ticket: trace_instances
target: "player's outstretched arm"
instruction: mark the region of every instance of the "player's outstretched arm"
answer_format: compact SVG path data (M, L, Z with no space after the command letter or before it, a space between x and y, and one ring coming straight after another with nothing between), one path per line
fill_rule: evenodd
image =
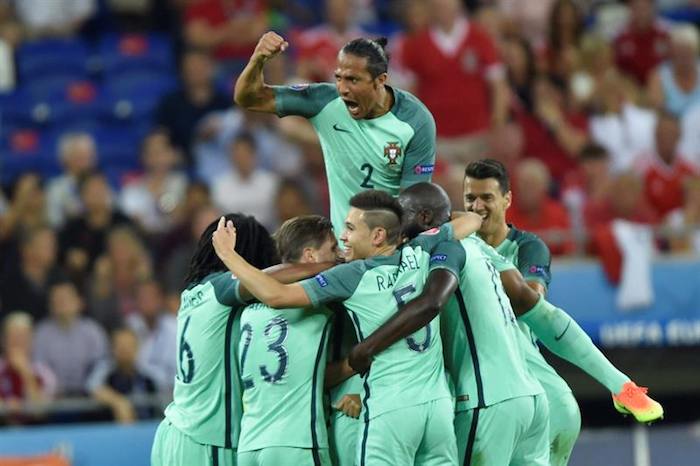
M297 283L285 285L246 262L235 250L236 231L232 221L225 222L225 217L221 217L212 238L214 248L218 256L222 261L240 281L243 286L256 298L261 302L273 308L283 308L306 307L310 305L311 301L303 288Z
M430 272L425 287L420 295L400 308L390 319L364 340L353 347L348 357L350 366L358 373L363 373L367 371L371 363L372 358L396 342L412 334L432 321L457 288L458 284L457 277L451 272L445 269L437 269Z
M265 84L263 73L264 64L270 59L288 48L288 42L279 35L273 32L267 32L260 39L248 63L240 75L235 85L234 98L236 104L248 110L275 113L275 95L271 86Z
M293 263L280 264L266 268L263 272L283 284L287 284L294 283L301 280L312 277L336 265L336 262L325 262L321 263L305 263L291 264ZM247 301L256 297L241 283L239 290L239 294L242 299Z

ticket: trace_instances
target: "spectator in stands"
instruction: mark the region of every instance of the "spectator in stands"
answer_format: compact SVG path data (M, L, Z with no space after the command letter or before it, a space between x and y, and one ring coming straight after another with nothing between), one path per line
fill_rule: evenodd
M548 28L548 22L552 6L555 0L540 0L536 2L524 2L520 0L494 0L493 2L498 10L502 12L509 21L515 24L516 30L537 50L543 49L545 45Z
M10 264L0 276L0 302L5 313L15 309L22 309L31 315L33 319L38 320L48 315L48 291L51 284L61 277L62 273L56 264L57 260L57 243L55 233L48 226L39 226L24 233L18 238L19 246L19 261Z
M78 187L80 179L96 168L97 156L95 142L91 135L84 133L69 133L63 135L59 141L58 148L58 156L62 164L64 173L52 179L47 185L46 191L47 195L47 206L49 222L55 228L61 228L66 222L82 213L82 206Z
M468 19L458 0L431 0L430 5L431 22L430 27L406 39L399 54L402 61L401 67L413 75L416 93L434 115L437 127L437 151L442 156L460 163L483 155L489 130L503 125L508 117L508 91L504 69L493 41L486 31L477 23Z
M276 205L277 219L278 224L281 224L288 219L303 215L308 215L314 213L309 202L306 193L302 190L298 181L291 179L283 179L279 185L276 196L275 205Z
M627 23L614 40L615 57L617 65L622 72L635 79L638 84L645 85L651 72L662 62L668 58L670 47L670 40L667 28L657 17L653 0L628 0L629 19Z
M551 75L563 81L568 80L577 65L580 42L584 29L584 20L582 11L574 0L557 0L551 7L548 25L548 41L544 56L544 68Z
M681 155L685 157L688 162L696 168L700 170L700 131L697 130L700 128L700 104L692 107L684 114L681 120L681 125L682 129L681 133L680 151Z
M533 51L529 42L521 36L509 36L504 40L502 50L507 72L507 76L511 91L517 100L519 105L529 108L533 108L533 97L532 92L537 72L537 65Z
M163 97L159 103L155 112L155 119L156 123L166 129L174 146L184 154L186 166L191 167L193 162L192 155L192 145L196 127L205 115L215 111L226 109L232 105L231 99L216 90L213 83L214 63L208 53L200 49L188 49L182 59L181 72L182 88ZM209 128L209 132L214 133L217 128Z
M177 324L175 316L166 310L165 297L161 285L152 278L138 283L136 291L136 311L127 317L127 325L139 339L138 366L144 373L150 374L159 391L163 393L171 393L176 371L176 357Z
M551 179L547 166L535 159L525 159L519 163L515 171L514 184L515 195L513 205L507 210L507 219L520 229L534 232L541 236L554 255L569 253L573 251L573 245L570 240L570 221L566 210L562 204L548 196Z
M182 243L169 254L161 275L165 288L167 294L179 297L186 284L184 280L186 276L189 264L201 235L208 225L221 216L221 212L212 205L206 205L201 207L192 213L191 221L188 224L190 236L187 241Z
M685 178L696 174L696 170L683 159L678 152L681 133L679 120L671 113L659 113L655 133L655 152L644 154L640 162L644 184L644 194L660 219L671 211L682 206L683 202L683 183Z
M278 118L274 115L257 112L246 111L239 108L232 108L228 110L213 113L202 119L197 131L197 138L194 142L193 150L196 166L196 174L198 178L210 184L220 174L231 169L229 153L231 142L244 131L253 135L257 148L258 163L261 168L283 175L292 176L300 173L302 155L297 145L279 130L293 122L291 130L293 137L298 136L300 132L308 129L314 137L313 144L318 145L318 139L310 123L305 119L300 117Z
M533 91L533 105L532 110L522 106L516 106L514 110L515 119L522 129L525 142L524 153L537 158L545 163L552 176L557 182L561 182L568 172L576 169L576 158L584 146L589 142L587 117L571 106L567 98L567 90L562 82L543 76L536 79Z
M663 109L680 117L693 106L700 104L700 60L698 60L698 53L700 49L700 40L698 32L695 26L688 24L677 24L670 29L671 48L669 60L660 65L650 77L648 84L648 96L651 103L658 109Z
M277 175L259 168L257 158L257 148L253 137L248 133L243 133L236 138L230 147L231 162L233 169L215 178L212 187L212 198L216 206L223 212L241 212L247 215L251 215L267 227L273 226L275 219L274 200L279 182Z
M85 384L90 373L97 363L108 356L108 339L103 329L92 319L82 315L84 310L84 301L75 285L66 279L53 284L49 291L50 317L40 322L36 329L35 358L49 367L57 377L57 393L62 397L85 395Z
M192 2L185 12L185 39L190 45L212 51L217 60L221 62L237 62L241 69L247 62L258 40L269 28L268 17L265 1L261 0L197 0Z
M596 111L590 118L590 125L591 139L596 143L606 148L610 156L611 170L616 172L625 171L633 168L637 156L641 153L653 151L654 143L654 130L656 126L656 116L654 112L636 104L636 90L626 79L619 75L615 74L608 76L598 83L594 99Z
M570 173L564 181L562 199L568 210L574 232L582 236L585 231L584 212L588 204L599 204L605 202L612 195L611 188L613 180L610 168L610 157L606 149L595 144L585 146L578 158L580 167L574 172Z
M15 8L28 36L33 38L42 37L68 37L76 35L84 25L97 11L97 0L53 0L49 1L41 0L21 0L15 2Z
M0 1L0 43L4 43L10 50L14 50L20 43L22 39L23 33L21 25L18 20L12 1L8 0Z
M0 219L0 243L10 242L17 239L17 236L24 230L35 228L47 223L47 218L45 206L45 194L38 175L32 172L21 175L14 185L8 209ZM8 246L6 243L3 248Z
M684 205L681 207L670 212L667 217L665 223L670 230L670 244L672 252L691 252L700 256L700 177L693 177L685 179L684 186Z
M172 214L177 206L184 198L187 185L186 175L176 169L179 162L179 155L171 144L167 133L162 130L155 130L144 138L141 150L141 159L144 170L143 176L130 182L123 186L120 198L120 204L123 212L138 223L143 231L152 235L162 234L169 230L173 224Z
M38 362L32 362L32 349L33 331L31 318L27 313L15 311L6 316L2 322L2 355L0 359L0 409L5 409L9 411L7 418L8 423L20 423L30 421L34 417L27 414L40 412L42 403L48 401L53 397L55 388L55 378L50 369ZM29 406L24 405L29 402Z
M293 43L298 49L296 72L297 77L304 81L319 82L332 81L337 64L338 51L349 41L358 37L363 37L366 33L356 25L352 23L353 17L353 0L324 0L326 22L300 33Z
M152 417L155 413L153 400L148 397L156 394L157 390L154 380L147 374L138 369L137 358L139 347L139 342L137 336L132 330L122 328L115 331L112 335L112 357L110 361L104 361L97 366L91 374L87 383L87 391L98 401L109 407L115 420L121 424L131 423L139 419L146 419Z
M650 206L644 195L643 182L637 174L631 171L618 173L614 178L610 189L611 195L604 199L596 201L590 200L584 207L584 220L589 234L594 235L602 228L607 228L614 219L622 219L637 223L653 224L657 222L657 216L655 212Z
M86 274L91 270L96 259L104 252L106 243L105 239L108 232L112 227L119 225L132 225L131 220L114 208L111 190L104 175L98 172L93 172L82 179L79 185L80 196L84 210L81 216L75 218L67 223L60 233L61 252L64 256L64 264L69 274L81 283L86 278Z
M121 326L125 317L136 310L135 296L137 284L141 281L151 278L153 274L151 259L142 241L133 229L126 226L118 226L109 231L107 238L107 246L106 253L99 257L95 263L89 294L89 307L96 319L109 331Z

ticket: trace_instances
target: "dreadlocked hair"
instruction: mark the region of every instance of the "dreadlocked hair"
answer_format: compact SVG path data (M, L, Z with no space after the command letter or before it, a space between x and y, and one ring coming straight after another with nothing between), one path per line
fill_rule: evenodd
M245 260L257 268L264 269L279 262L275 244L266 228L253 217L240 214L227 214L224 219L232 221L237 231L237 237L235 249ZM212 236L217 227L219 219L210 224L201 235L195 251L191 259L185 283L187 286L198 282L211 273L224 271L228 269L216 254L212 241Z

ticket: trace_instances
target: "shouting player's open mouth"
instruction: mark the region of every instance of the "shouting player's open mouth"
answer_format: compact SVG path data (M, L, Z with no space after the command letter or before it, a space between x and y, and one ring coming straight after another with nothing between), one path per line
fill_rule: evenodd
M343 101L348 109L348 110L353 117L359 117L360 113L360 108L358 103L354 101L345 99L343 99Z

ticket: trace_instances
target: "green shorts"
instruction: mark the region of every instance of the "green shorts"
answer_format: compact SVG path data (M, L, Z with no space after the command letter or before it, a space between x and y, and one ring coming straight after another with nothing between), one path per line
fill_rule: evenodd
M356 466L392 466L401 465L434 466L457 465L456 441L453 427L454 407L451 398L444 398L415 406L394 410L380 415L362 424L359 440L359 447Z
M330 466L332 465L328 449L323 449L315 450L303 448L287 447L270 447L262 449L238 453L238 466Z
M173 426L166 418L160 424L156 432L151 453L151 466L236 466L236 450L201 444L196 442Z
M570 392L559 392L555 393L547 392L547 387L545 387L549 410L550 466L565 466L567 465L576 441L579 435L581 426L581 419L579 407L572 393Z
M360 420L339 413L335 413L331 418L331 423L329 431L329 441L331 454L334 466L354 466L357 455L357 447L358 433L363 424Z
M455 417L455 429L460 464L475 466L549 466L548 408L545 394L533 396L519 397L504 401L485 408L479 408L456 412Z

